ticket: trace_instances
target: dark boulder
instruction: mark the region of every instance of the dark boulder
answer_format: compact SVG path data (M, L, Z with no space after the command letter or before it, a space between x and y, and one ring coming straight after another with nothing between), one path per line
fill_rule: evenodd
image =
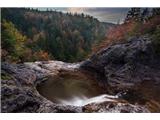
M123 87L129 87L134 85L135 83L145 81L143 80L148 80L153 79L150 77L154 77L154 81L155 79L156 81L160 78L159 74L160 70L159 61L158 63L159 57L155 55L151 40L147 37L143 36L145 37L133 38L128 40L127 42L115 45L113 45L101 51L94 55L89 59L82 63L81 68L95 73L98 76L102 76L104 81L110 85L111 86L115 86L115 87L119 86Z
M136 102L141 103L141 100L144 101L144 99L149 100L153 100L160 101L160 98L158 94L160 92L160 88L157 86L160 86L160 57L159 55L155 53L152 41L148 36L142 36L140 37L135 37L128 40L123 43L112 45L100 51L89 59L83 62L81 66L80 67L81 69L89 71L95 75L96 75L99 80L99 82L105 86L107 86L106 89L111 93L119 93L121 92L126 94L121 95L126 97L124 98L132 98L126 96L130 96L133 94L139 98L140 99L134 100L137 98L131 99Z

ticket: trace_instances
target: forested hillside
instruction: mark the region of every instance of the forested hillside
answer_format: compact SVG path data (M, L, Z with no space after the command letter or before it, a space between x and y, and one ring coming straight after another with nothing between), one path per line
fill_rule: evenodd
M117 25L109 30L107 34L108 34L106 38L99 44L95 44L92 48L93 54L94 54L100 50L104 49L110 45L114 44L118 44L124 42L128 39L132 37L138 37L143 35L147 35L152 38L154 45L155 45L154 48L157 53L160 54L160 8L131 8L128 12L125 19L123 24Z
M17 8L2 8L1 12L2 14L2 61L17 62L32 61L53 59L65 61L69 62L73 62L80 61L87 57L90 52L91 52L91 48L95 43L99 42L105 38L106 32L113 24L107 23L102 23L97 20L91 16L86 15L82 14L77 14L65 13L53 11L40 11L35 9Z

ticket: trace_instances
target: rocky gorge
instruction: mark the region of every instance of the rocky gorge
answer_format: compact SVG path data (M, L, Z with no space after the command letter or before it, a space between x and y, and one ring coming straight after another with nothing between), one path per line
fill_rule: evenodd
M112 45L98 52L93 55L87 60L83 61L79 63L67 63L59 61L44 61L30 62L19 64L10 64L6 62L2 62L1 67L1 112L42 112L46 113L63 112L72 112L76 113L87 112L153 112L160 112L160 99L159 95L160 89L160 66L159 59L160 61L160 56L155 53L152 41L148 36L137 37L131 38L124 42L118 44ZM63 88L60 89L56 86L60 86Z

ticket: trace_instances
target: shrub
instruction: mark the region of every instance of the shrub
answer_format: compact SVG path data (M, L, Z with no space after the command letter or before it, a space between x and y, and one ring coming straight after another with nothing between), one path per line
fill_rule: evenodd
M158 15L154 17L149 19L149 20L142 24L141 27L140 27L138 32L142 34L146 34L146 33L150 34L154 33L154 32L156 29L160 24L160 15Z

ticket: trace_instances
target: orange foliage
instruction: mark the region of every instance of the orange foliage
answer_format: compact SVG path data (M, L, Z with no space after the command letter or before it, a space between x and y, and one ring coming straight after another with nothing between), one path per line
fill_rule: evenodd
M107 39L111 40L115 41L113 40L118 40L119 41L125 38L127 34L128 33L134 30L135 26L135 22L129 22L131 23L119 25L113 28L111 28L107 34L107 36L108 34Z
M112 44L123 41L127 38L125 37L128 37L129 34L133 32L136 27L136 22L132 22L134 21L127 23L119 25L118 25L115 27L111 28L108 30L106 39L104 40L99 44L94 45L92 49L93 53L94 52L100 51L99 50L104 48Z
M154 17L144 23L143 24L140 28L139 32L142 34L146 33L147 32L152 32L158 27L160 27L160 15L158 15Z
M34 55L37 60L40 60L45 61L50 59L49 56L50 55L46 52L41 50L39 52L35 52Z
M146 34L150 34L150 33L154 32L154 29L155 31L157 27L160 27L160 15L158 15L144 22L142 22L130 21L129 23L125 23L112 28L108 31L106 39L104 40L99 44L94 45L92 48L93 53L96 52L97 52L102 49L107 47L112 44L118 43L124 41L129 37L134 36Z

